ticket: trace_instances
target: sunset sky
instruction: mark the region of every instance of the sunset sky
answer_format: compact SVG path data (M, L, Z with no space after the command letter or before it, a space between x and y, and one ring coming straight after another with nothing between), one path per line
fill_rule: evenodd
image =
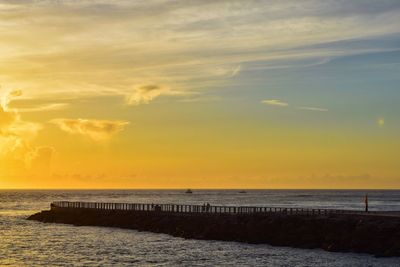
M34 1L17 0L0 2L0 188L400 188L400 0L322 1L318 0L256 1L230 0L166 1L162 0L68 1Z

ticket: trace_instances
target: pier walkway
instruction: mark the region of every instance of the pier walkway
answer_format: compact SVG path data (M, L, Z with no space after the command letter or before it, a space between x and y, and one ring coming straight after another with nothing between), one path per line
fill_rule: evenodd
M194 213L225 214L268 214L273 213L307 215L358 215L386 216L395 217L400 217L400 213L394 212L389 212L371 211L367 212L363 211L338 209L316 209L308 208L272 207L240 206L226 206L204 205L191 205L169 204L130 203L113 203L91 202L81 202L59 201L51 203L51 208L86 209L105 210L128 211L154 212L183 213L193 214Z
M28 217L28 219L47 223L61 223L79 226L90 226L113 227L168 234L176 237L209 240L231 241L303 248L319 248L329 251L369 253L378 256L400 256L400 215L389 215L397 212L384 211L380 212L376 211L369 212L353 210L276 207L239 206L191 205L135 203L111 203L58 201L51 203L51 210L44 210Z

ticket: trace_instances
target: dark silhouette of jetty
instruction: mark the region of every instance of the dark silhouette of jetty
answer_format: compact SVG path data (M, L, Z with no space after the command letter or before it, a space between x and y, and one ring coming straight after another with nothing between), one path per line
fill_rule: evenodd
M233 241L256 243L267 243L273 245L306 248L321 248L328 251L355 252L368 253L377 256L400 256L400 212L381 212L332 209L318 209L275 207L230 206L194 205L132 203L116 203L74 202L62 201L50 203L51 209L32 215L28 219L32 220L79 225L116 227L163 233L186 238Z

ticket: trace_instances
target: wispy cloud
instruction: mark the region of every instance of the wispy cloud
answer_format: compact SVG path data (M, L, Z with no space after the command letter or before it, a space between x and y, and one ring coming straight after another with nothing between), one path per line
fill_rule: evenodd
M77 134L87 136L93 140L98 141L103 141L109 139L118 132L122 131L129 122L120 120L102 120L80 119L73 119L60 118L49 121L58 126L62 130L69 133L73 134Z
M231 77L233 77L239 74L242 68L240 64L237 65L228 65L218 66L210 72L212 72L211 75L212 76Z
M303 2L300 9L298 1L176 1L111 1L95 0L91 1L75 1L64 4L48 1L39 3L27 1L3 2L0 12L4 26L0 32L0 56L3 63L0 67L2 76L10 88L24 88L29 96L62 94L71 96L107 94L132 95L132 89L151 80L166 87L150 92L141 91L129 98L132 104L146 103L159 96L167 93L166 88L178 88L187 91L205 89L227 83L249 64L256 63L258 68L269 67L298 66L292 62L307 59L319 62L339 56L394 48L381 45L375 41L381 38L376 36L396 36L400 22L400 1L324 1L312 0ZM354 46L355 40L373 40Z
M38 112L56 110L60 110L65 108L70 104L66 103L53 103L49 104L45 104L36 106L20 108L17 108L18 112Z
M298 109L312 111L322 112L326 112L329 110L325 108L316 107L312 107L302 106L303 107L298 107Z
M147 104L149 103L156 98L161 96L164 95L184 95L189 93L181 91L176 91L172 90L168 87L160 85L153 84L149 84L147 85L143 85L136 87L133 93L128 95L127 98L127 103L131 105Z
M280 100L275 99L272 99L268 100L262 100L261 103L269 105L281 107L285 107L289 106L289 104Z
M280 107L288 107L289 105L289 103L276 99L270 99L268 100L262 100L261 103L268 105ZM310 111L323 112L327 112L328 110L329 109L319 107L301 106L297 107L294 107L294 108L302 110Z

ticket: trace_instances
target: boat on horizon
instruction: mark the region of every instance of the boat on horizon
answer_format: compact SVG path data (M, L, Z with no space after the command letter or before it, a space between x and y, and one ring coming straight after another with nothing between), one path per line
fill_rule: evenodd
M192 194L194 192L190 189L187 189L185 193L188 194Z

